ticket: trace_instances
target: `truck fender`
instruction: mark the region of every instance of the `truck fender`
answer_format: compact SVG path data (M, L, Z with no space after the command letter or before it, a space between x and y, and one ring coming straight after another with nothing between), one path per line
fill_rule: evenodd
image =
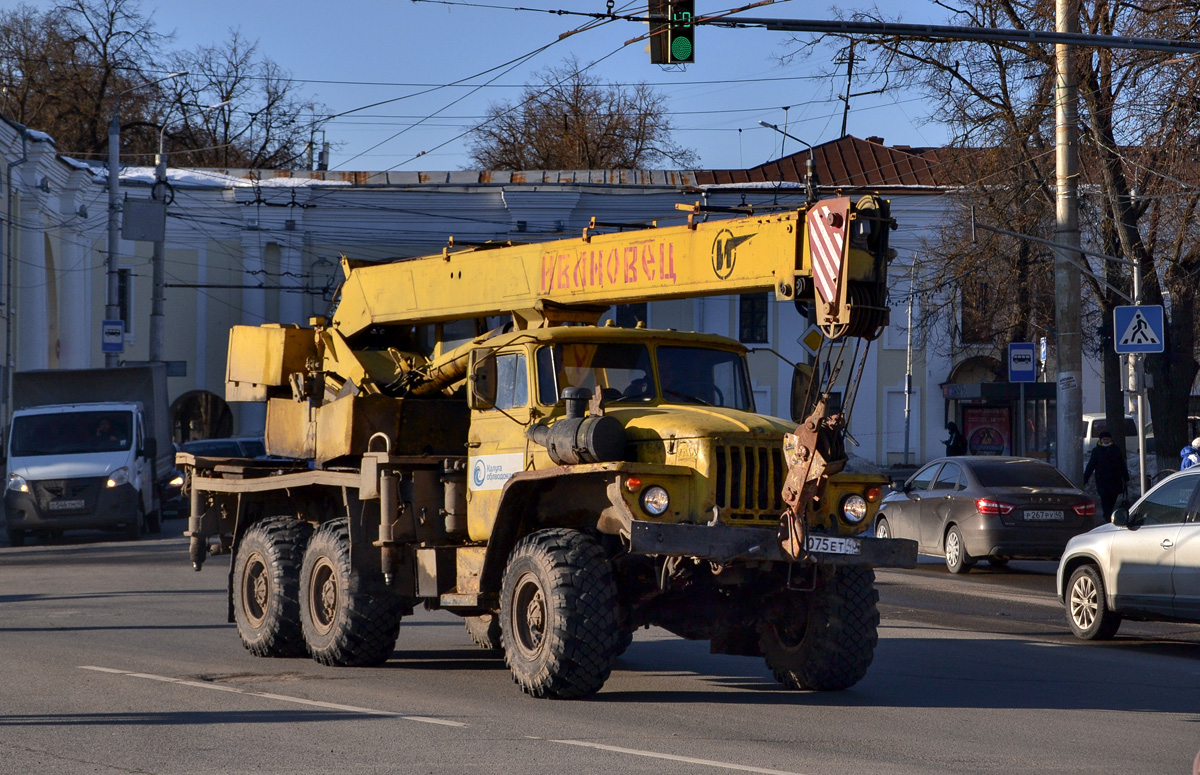
M612 470L573 471L569 465L515 474L505 485L492 529L480 578L480 591L484 594L498 594L509 554L521 538L538 530L554 527L563 527L620 536L627 542L633 515L619 493L620 475Z

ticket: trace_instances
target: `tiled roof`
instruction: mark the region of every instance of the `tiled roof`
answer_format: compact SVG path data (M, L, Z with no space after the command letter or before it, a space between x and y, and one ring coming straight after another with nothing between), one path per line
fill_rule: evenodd
M812 151L816 162L819 181L822 186L880 189L921 187L936 188L948 185L944 175L939 175L939 149L884 145L882 138L873 137L865 139L846 136L814 147ZM804 182L805 167L810 151L806 150L745 170L700 170L695 173L699 185L785 182Z

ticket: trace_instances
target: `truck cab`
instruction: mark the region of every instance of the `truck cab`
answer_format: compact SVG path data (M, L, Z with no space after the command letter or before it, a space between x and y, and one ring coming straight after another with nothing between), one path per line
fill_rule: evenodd
M7 449L9 473L4 496L8 536L12 546L22 545L28 532L56 532L79 529L120 529L133 538L141 534L147 516L157 509L154 475L155 441L147 436L144 409L140 403L106 402L39 406L14 412Z
M487 342L495 360L495 392L480 401L476 380L470 380L473 408L468 441L468 507L471 540L487 540L499 509L502 490L511 478L556 468L561 462L540 438L539 426L552 429L568 413L565 393L582 390L592 406L584 413L612 418L612 434L623 433L621 441L606 440L612 453L591 452L594 467L621 466L622 493L634 518L697 524L717 519L730 525L776 526L784 507L781 494L786 473L782 441L796 423L756 413L744 348L740 342L714 335L611 327L567 326L510 333ZM814 530L833 534L856 534L866 529L887 479L840 474L830 480L831 490L809 517ZM608 504L607 477L596 477L597 486L590 488L583 477L571 485L578 508L598 515ZM865 492L866 496L844 504L844 495Z

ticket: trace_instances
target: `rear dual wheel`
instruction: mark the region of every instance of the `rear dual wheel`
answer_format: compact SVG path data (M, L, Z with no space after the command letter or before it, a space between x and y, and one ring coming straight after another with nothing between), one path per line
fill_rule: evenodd
M238 631L245 648L257 657L293 657L305 654L305 646L300 624L299 580L301 563L312 531L309 524L292 517L275 517L256 522L247 529L238 546L233 568L234 612Z
M389 658L395 646L401 620L401 600L393 595L351 584L350 539L348 521L342 519L324 523L309 541L299 578L302 601L300 608L300 624L309 654L318 662L331 666L369 666L381 664Z

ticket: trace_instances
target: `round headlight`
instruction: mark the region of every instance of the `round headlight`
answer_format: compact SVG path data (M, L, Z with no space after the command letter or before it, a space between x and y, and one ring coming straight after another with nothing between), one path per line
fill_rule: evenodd
M669 496L666 490L662 487L657 485L649 487L642 493L641 500L642 507L649 515L658 516L666 512L669 506Z
M850 524L858 524L866 517L868 508L866 500L861 496L856 494L852 494L844 497L841 502L841 510L843 519Z

